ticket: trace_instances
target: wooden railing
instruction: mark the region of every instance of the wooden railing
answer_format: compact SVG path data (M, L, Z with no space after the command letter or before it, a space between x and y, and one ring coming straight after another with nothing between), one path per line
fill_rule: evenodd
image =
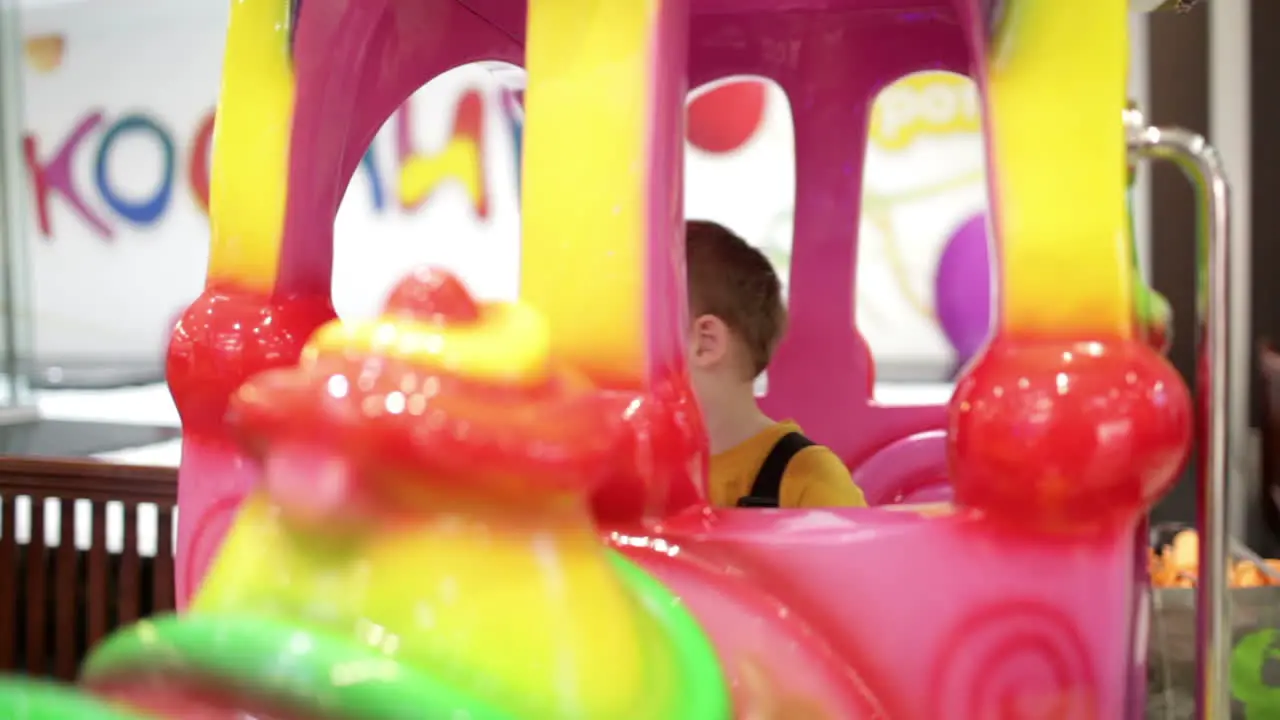
M174 535L177 492L176 469L113 465L89 461L0 458L0 671L73 679L86 650L116 627L174 607Z

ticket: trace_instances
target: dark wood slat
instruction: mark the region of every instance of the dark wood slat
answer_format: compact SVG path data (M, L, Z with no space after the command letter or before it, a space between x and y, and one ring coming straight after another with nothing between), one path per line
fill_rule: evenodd
M16 557L18 550L15 537L15 499L11 496L0 496L0 670L16 670L17 617L16 610L18 581Z
M117 581L117 595L118 609L117 626L123 626L135 622L139 616L140 586L140 559L138 550L137 515L137 507L135 503L125 502L123 515L124 527L119 575Z
M172 610L175 606L175 587L173 533L173 507L161 504L157 509L157 542L155 556L153 562L153 577L152 586L154 611L158 613Z
M78 625L77 611L78 559L75 543L76 528L75 515L75 500L60 499L59 545L55 553L55 588L53 597L55 622L54 629L54 665L56 677L65 680L74 680L80 659L76 644Z
M27 672L34 675L45 675L48 671L47 660L48 624L46 591L47 571L47 550L45 542L45 515L44 498L35 494L31 498L31 537L26 549L26 565L27 577L25 602L26 608L26 664Z
M106 546L106 502L92 502L92 541L87 554L87 579L85 591L86 619L86 642L91 648L106 635L109 621L108 610L111 594L109 586L108 568L110 560Z

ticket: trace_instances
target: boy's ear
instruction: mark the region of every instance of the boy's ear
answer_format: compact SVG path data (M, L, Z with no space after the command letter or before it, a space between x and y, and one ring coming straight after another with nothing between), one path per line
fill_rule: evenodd
M727 352L730 339L728 328L721 319L713 315L706 314L695 318L692 325L692 340L691 363L697 367L705 369L715 365L721 361Z

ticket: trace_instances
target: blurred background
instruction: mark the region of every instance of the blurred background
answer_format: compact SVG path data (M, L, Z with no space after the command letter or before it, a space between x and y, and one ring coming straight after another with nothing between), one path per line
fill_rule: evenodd
M0 93L3 271L0 275L1 452L11 455L94 457L106 461L173 466L180 458L178 419L163 382L164 352L175 318L202 289L207 259L209 164L227 10L227 0L158 3L148 0L25 0L5 3ZM967 79L941 72L904 77L877 97L867 146L855 296L848 298L877 364L877 400L889 404L946 402L955 373L982 343L988 327L990 287L981 121L975 90ZM522 72L509 66L478 64L458 68L426 85L397 112L374 141L345 196L335 233L334 303L343 317L368 316L404 270L424 262L452 267L484 297L515 297L518 287ZM1274 237L1280 226L1278 204L1251 201L1266 188L1277 187L1277 144L1260 131L1280 123L1274 92L1280 72L1280 43L1257 42L1280 8L1263 0L1208 3L1186 16L1133 16L1130 91L1152 121L1206 132L1223 153L1236 190L1235 231L1247 239ZM795 185L791 110L777 86L743 76L696 89L689 95L685 213L723 223L762 248L788 278ZM1236 521L1256 544L1269 541L1262 510L1266 389L1253 358L1260 340L1280 333L1280 311L1264 267L1276 267L1274 243L1250 242L1253 261L1234 285L1252 330L1236 338L1232 354L1240 369L1233 395ZM1190 188L1174 169L1141 171L1133 199L1138 252L1143 272L1172 303L1177 318L1172 360L1190 378L1194 367L1194 210ZM1186 481L1158 512L1166 519L1192 519L1195 490ZM401 170L407 162L434 163L436 180L425 187L402 187ZM460 143L477 152L449 152Z

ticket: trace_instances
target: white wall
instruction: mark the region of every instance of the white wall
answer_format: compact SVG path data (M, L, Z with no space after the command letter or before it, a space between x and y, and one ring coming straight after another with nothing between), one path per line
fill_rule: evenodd
M110 231L96 230L63 196L48 195L49 233L42 233L33 206L28 237L37 357L46 360L106 359L147 361L160 358L172 320L201 290L207 258L208 223L187 182L198 126L216 102L226 11L225 0L74 2L26 1L23 17L29 52L24 84L27 128L45 164L68 134L89 112L100 111L105 119L73 153L72 186ZM943 76L888 91L867 159L859 267L859 323L879 362L932 368L940 376L952 363L952 352L932 315L935 263L952 231L984 207L983 156L975 97L967 84ZM460 184L446 182L424 207L413 213L395 208L395 157L389 132L373 143L389 208L379 214L371 205L370 177L358 171L336 221L334 301L344 316L374 313L383 293L408 267L428 261L457 269L485 296L514 295L518 270L518 200L511 125L497 100L499 81L485 68L470 66L436 80L414 97L415 141L425 153L446 143L457 95L469 87L481 88L487 99L484 149L491 217L480 221ZM784 269L789 261L795 181L790 113L780 92L774 88L758 133L740 150L713 156L688 147L687 214L720 220L766 249ZM173 195L162 216L147 226L134 226L114 215L95 185L96 159L106 131L120 116L141 111L164 127L176 155ZM155 137L132 132L111 145L106 164L107 185L128 200L147 199L157 188L164 160ZM1137 227L1145 255L1146 221L1140 211ZM1144 95L1143 67L1135 65L1135 87ZM1136 58L1146 57L1141 32L1135 34Z

